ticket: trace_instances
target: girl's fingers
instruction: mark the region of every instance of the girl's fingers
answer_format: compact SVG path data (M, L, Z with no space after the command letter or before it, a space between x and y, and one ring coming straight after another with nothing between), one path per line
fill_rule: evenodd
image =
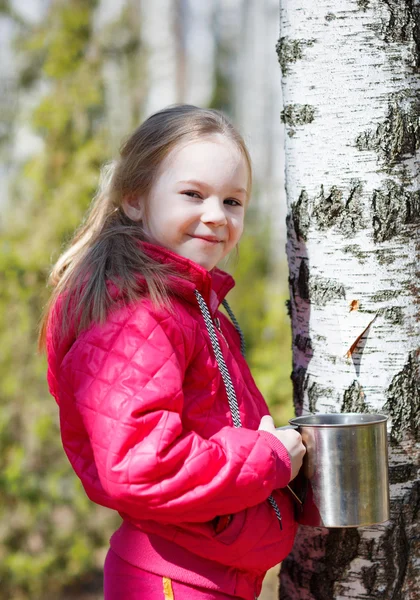
M261 418L261 420L258 429L266 431L273 432L275 431L275 427L273 419L270 415L266 415Z

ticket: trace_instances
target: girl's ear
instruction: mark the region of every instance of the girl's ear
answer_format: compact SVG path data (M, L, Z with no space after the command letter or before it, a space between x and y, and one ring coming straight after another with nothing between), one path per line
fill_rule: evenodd
M131 195L127 195L122 200L122 206L123 210L127 217L133 221L141 221L144 216L144 207L145 205L144 200L141 196Z

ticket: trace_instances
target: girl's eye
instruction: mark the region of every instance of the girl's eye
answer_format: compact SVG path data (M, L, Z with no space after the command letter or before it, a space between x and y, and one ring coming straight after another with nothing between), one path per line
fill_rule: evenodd
M182 192L182 194L195 199L202 199L202 195L200 193L190 190L188 191ZM231 206L242 206L241 202L237 201L238 200L231 198L229 198L224 200L224 204L227 204Z
M192 191L187 191L182 193L188 196L193 198L197 198L201 199L201 197L199 193Z

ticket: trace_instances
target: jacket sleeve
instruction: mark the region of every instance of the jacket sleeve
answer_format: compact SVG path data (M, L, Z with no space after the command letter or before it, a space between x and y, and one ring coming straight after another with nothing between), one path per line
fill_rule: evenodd
M274 435L248 429L225 426L208 440L183 425L183 381L188 363L183 333L179 324L167 313L150 311L145 302L122 318L113 316L104 326L95 326L80 337L73 348L72 365L72 383L74 397L92 448L98 479L102 488L98 496L108 495L107 505L135 519L150 519L169 523L207 521L221 514L230 514L264 501L274 489L286 486L290 478L290 461L287 451Z

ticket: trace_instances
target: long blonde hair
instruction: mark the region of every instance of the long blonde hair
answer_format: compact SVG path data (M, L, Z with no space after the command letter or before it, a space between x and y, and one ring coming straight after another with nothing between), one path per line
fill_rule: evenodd
M130 302L137 299L144 292L139 287L137 274L142 274L152 301L158 304L167 302L169 292L167 280L170 271L167 266L157 263L143 252L138 241L146 239L140 223L129 220L122 207L122 200L133 195L147 197L162 161L179 144L214 134L221 134L233 141L243 154L248 168L248 194L252 184L251 160L243 139L226 117L216 110L204 109L189 105L174 105L155 113L142 123L122 145L118 159L103 168L98 189L85 220L76 232L67 250L61 255L50 274L49 283L54 289L42 316L39 339L39 349L45 349L48 322L58 297L63 296L64 300L61 312L61 332L64 336L70 320L66 316L71 300L72 308L72 319L76 334L94 322L104 322L115 301L108 292L107 281L117 285L125 301Z

